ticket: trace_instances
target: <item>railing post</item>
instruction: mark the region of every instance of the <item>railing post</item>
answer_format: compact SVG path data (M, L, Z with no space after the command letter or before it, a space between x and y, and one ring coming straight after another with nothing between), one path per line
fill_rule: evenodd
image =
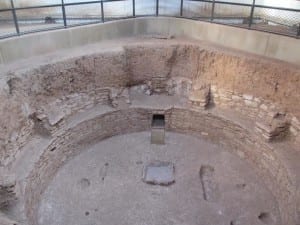
M249 21L249 28L251 28L253 20L254 11L255 5L255 0L253 0L252 7L251 6L251 11Z
M66 29L67 25L66 14L64 0L61 0L62 6L62 10L63 18L64 26Z
M136 17L135 12L135 0L132 0L132 5L133 13L133 17Z
M104 11L104 5L102 4L104 4L103 1L104 0L101 0L101 19L103 23L105 22Z
M160 15L159 14L159 0L156 0L156 16Z
M18 35L20 35L19 24L18 26L18 21L15 8L14 5L14 4L13 0L11 0L11 5L13 17L16 31Z
M298 25L297 33L297 37L300 38L300 22Z
M181 18L183 15L183 0L181 0L180 13Z
M213 0L212 5L211 18L210 19L212 23L214 19L215 3L215 0Z

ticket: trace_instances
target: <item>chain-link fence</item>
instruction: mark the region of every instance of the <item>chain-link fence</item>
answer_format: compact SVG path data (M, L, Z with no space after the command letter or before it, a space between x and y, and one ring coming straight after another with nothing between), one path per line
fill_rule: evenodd
M211 20L213 3L211 2L192 1L186 1L184 2L183 11L183 17L194 19L204 20L209 21Z
M220 1L214 0L93 0L30 0L1 0L0 5L0 38L4 38L34 32L46 30L65 28L72 26L95 23L100 23L117 19L129 18L143 16L172 16L223 24L249 29L252 29L269 32L300 38L300 1L294 0L286 0L284 5L275 5L276 0L270 5L268 0L224 0Z
M254 16L260 19L259 20L258 22L253 24L252 28L259 30L268 31L295 36L297 35L298 31L300 25L299 12L291 11L287 11L283 9L277 9L259 8L255 8L254 12Z

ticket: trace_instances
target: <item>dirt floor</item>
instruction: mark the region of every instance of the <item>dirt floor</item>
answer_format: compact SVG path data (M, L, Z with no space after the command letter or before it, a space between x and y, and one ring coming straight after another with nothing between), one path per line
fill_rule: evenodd
M175 133L166 133L166 145L150 145L150 132L142 132L112 137L93 146L87 146L85 151L70 161L60 170L47 189L43 196L39 209L39 225L46 225L130 225L240 225L281 224L276 201L264 184L254 172L250 166L236 156L219 147L198 138ZM175 182L168 186L152 185L143 182L142 177L144 167L148 164L157 161L174 163L175 169Z

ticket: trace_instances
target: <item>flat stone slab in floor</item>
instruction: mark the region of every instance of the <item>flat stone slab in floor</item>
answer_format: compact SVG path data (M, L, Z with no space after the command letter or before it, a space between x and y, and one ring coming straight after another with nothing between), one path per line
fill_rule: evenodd
M170 162L162 162L158 161L156 162L152 162L145 166L143 174L143 181L146 183L156 185L161 185L165 186L173 184L175 181L175 177L174 173L175 169L174 164Z

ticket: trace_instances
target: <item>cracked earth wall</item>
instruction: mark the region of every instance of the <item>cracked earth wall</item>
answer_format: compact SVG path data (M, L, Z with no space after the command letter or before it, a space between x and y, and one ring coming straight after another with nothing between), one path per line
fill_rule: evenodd
M182 108L172 108L165 111L168 130L201 136L222 145L252 163L277 199L281 213L282 224L295 225L300 211L299 200L298 173L289 168L275 152L278 142L286 141L292 147L292 151L298 154L300 143L300 68L295 65L237 52L232 50L194 44L163 41L163 43L124 45L116 50L103 52L99 51L92 54L75 57L58 62L7 72L1 82L0 104L1 116L0 147L1 169L4 171L16 161L27 143L37 135L50 138L51 142L45 149L26 179L27 184L16 195L24 204L26 215L30 224L36 224L36 208L41 194L58 169L70 158L81 151L81 145L120 134L148 130L150 126L150 119L155 110L149 108L121 107L120 99L125 98L125 105L131 103L127 92L132 87L144 85L152 93L158 95L179 95L186 100L187 105ZM111 112L77 124L72 127L68 126L68 120L71 116L89 109L97 105L103 105L113 108ZM253 125L242 126L235 117L225 119L219 116L211 115L207 110L212 107L232 110L246 118Z

